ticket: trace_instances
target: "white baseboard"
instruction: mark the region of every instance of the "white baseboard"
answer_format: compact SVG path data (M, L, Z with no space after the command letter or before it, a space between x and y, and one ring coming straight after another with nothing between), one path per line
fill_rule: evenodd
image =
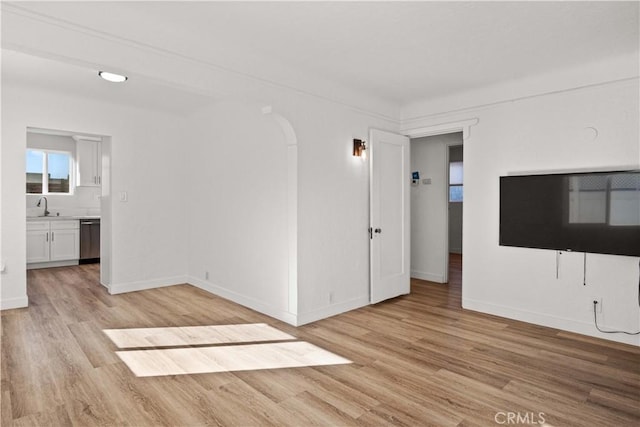
M516 320L566 331L594 337L633 345L640 346L640 336L633 336L622 334L605 334L598 332L593 324L536 312L527 311L480 301L468 299L462 299L462 308Z
M35 269L48 268L57 267L72 266L79 265L79 260L75 260L55 261L48 262L34 263L28 263L26 267L27 270Z
M298 314L298 322L297 326L299 326L330 317L352 310L366 306L370 304L369 296L352 299L344 302L334 304L318 309L306 313Z
M413 278L439 283L445 283L443 275L439 274L435 274L416 270L411 270L411 277Z
M108 287L110 294L114 295L115 294L144 290L187 283L187 276L175 276L173 277L163 278L146 281L141 281L117 284L112 284Z
M256 299L240 294L218 285L216 285L208 281L202 280L192 276L188 276L187 282L192 285L220 297L224 298L241 305L294 326L298 326L298 316L290 312L272 307Z
M19 308L23 308L28 306L28 298L26 295L22 297L13 298L9 298L0 300L0 310L5 310Z

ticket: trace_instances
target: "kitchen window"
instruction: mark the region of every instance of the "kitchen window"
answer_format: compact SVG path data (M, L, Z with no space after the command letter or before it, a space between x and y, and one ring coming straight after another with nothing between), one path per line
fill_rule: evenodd
M72 190L71 177L71 172L73 169L73 157L71 152L56 151L36 149L27 149L26 158L26 194L71 194Z
M463 162L451 162L449 165L449 202L463 202Z

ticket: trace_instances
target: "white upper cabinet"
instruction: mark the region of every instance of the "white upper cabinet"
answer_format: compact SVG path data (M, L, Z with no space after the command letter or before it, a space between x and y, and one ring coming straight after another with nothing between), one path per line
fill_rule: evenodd
M101 175L101 143L97 141L77 138L76 141L77 179L77 186L100 186L102 178Z

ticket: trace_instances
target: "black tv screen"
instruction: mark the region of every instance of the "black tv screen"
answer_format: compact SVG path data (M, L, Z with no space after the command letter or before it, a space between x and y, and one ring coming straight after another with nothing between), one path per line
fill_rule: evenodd
M500 177L500 245L521 247L633 256L640 256L640 171L628 171L560 174L509 176Z

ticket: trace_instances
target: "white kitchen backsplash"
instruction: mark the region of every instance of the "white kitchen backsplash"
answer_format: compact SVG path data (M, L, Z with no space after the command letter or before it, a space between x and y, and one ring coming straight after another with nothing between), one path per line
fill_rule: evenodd
M76 187L73 195L62 195L50 194L45 196L47 199L49 212L54 216L59 212L61 216L100 215L100 199L101 189L94 187ZM39 208L36 206L41 195L37 194L26 194L26 212L28 217L42 215L44 211L44 201Z

